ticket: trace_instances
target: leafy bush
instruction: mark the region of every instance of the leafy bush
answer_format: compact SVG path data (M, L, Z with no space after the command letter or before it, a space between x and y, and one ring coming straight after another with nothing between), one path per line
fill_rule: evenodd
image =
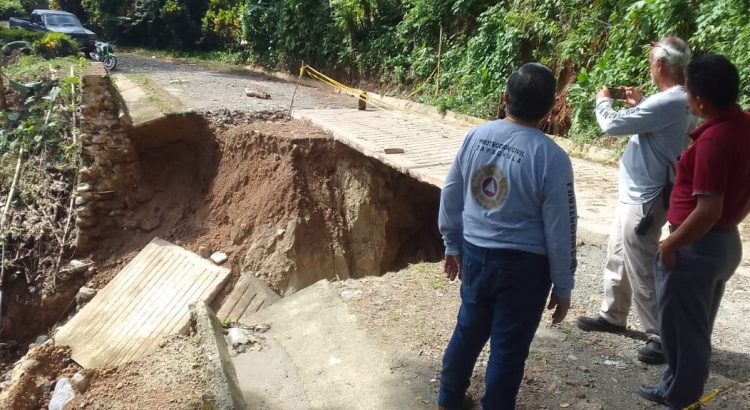
M25 12L19 0L0 0L0 19L7 19L10 17L15 17L24 16Z
M49 9L49 4L48 0L20 0L21 5L28 15L32 10L37 9Z
M46 33L42 38L34 42L32 46L34 51L45 58L56 58L70 55L74 55L78 53L78 44L65 34L59 33Z
M593 117L593 97L602 85L633 85L653 93L646 56L651 42L674 34L686 39L697 54L711 51L725 54L739 66L742 83L742 104L750 104L750 53L745 52L750 40L750 0L488 0L144 0L135 2L124 0L81 0L94 23L137 45L172 47L187 51L197 47L270 67L296 71L303 61L344 81L366 79L416 90L418 100L448 109L492 119L500 110L499 97L509 72L526 62L539 61L553 68L560 80L554 121L563 124L550 128L584 142L600 141L601 133Z
M0 43L5 44L15 41L25 41L32 42L39 40L44 37L44 33L28 31L26 30L12 29L0 27Z

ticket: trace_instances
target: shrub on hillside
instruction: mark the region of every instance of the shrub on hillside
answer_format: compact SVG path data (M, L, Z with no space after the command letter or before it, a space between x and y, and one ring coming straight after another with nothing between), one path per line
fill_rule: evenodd
M26 30L11 29L2 27L0 27L0 43L5 44L15 41L24 41L33 42L39 40L44 37L44 33L28 31Z
M0 19L7 19L10 17L15 17L24 16L25 12L19 0L0 0Z
M76 54L78 51L78 46L71 38L64 34L60 33L47 33L40 39L33 43L33 50L40 55L46 58L56 58Z
M20 3L24 10L28 13L35 9L46 9L50 8L48 0L20 0Z

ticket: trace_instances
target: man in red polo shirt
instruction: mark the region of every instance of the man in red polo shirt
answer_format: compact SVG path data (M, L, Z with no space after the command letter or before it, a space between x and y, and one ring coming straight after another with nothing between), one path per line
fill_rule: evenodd
M697 402L703 393L704 383L708 376L711 350L711 333L726 282L733 274L741 261L742 245L737 226L750 210L750 117L738 107L739 80L738 71L725 57L718 55L705 55L694 59L686 68L686 83L688 102L693 112L704 119L704 123L689 135L693 141L678 161L676 179L668 213L671 235L660 244L655 275L661 335L667 363L660 383L657 387L640 386L638 394L645 399L666 405L671 409L681 409Z

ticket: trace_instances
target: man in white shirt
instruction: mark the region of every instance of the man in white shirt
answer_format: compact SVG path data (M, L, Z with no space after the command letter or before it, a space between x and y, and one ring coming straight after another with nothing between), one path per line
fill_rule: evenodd
M585 331L624 332L632 300L648 341L638 352L639 361L650 364L661 364L665 361L660 339L654 273L654 263L662 228L666 222L666 211L669 199L668 186L673 175L675 162L686 145L688 133L695 123L695 118L691 115L684 86L684 69L691 57L690 49L684 41L676 37L670 37L653 44L649 54L649 63L652 80L659 89L657 93L645 99L635 88L625 87L625 103L633 107L616 112L612 107L613 99L608 88L603 88L596 97L596 117L601 128L606 134L630 138L620 163L619 203L609 240L607 261L604 271L604 297L600 312L596 317L578 317L577 326Z

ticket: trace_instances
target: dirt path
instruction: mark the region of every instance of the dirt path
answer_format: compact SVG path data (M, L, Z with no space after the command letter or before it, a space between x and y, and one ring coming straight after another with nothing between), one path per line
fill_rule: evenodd
M246 70L232 72L228 71L209 70L199 65L178 60L168 61L156 58L149 58L133 54L123 53L118 55L119 63L117 72L137 81L147 78L148 82L162 89L178 99L187 110L204 111L223 109L243 111L252 111L275 110L288 111L296 85L295 81L285 81ZM356 108L356 99L300 84L294 99L294 107L301 109L340 107ZM269 94L271 99L246 97L245 88Z
M560 326L551 329L549 313L545 316L533 344L519 398L518 409L648 409L657 408L634 395L638 385L658 381L662 366L648 366L636 361L636 351L643 343L640 334L621 335L584 333L576 328L574 322L577 315L594 313L601 302L601 271L605 256L604 246L585 245L580 249L581 257L574 294L574 308ZM414 378L414 385L425 385L424 397L436 397L443 351L452 333L459 304L459 282L450 283L441 276L441 263L422 263L382 276L333 283L334 288L357 296L348 300L347 304L364 326L395 350L404 367L398 370ZM734 297L737 292L750 286L750 276L737 274L729 284L726 299L720 310L714 337L714 354L711 373L706 387L709 392L750 374L750 339L746 331L750 326L746 313L746 300ZM705 409L750 409L750 386L746 386L722 395L708 405ZM476 367L470 391L481 398L488 353L485 348ZM638 328L637 319L631 314L630 328Z

